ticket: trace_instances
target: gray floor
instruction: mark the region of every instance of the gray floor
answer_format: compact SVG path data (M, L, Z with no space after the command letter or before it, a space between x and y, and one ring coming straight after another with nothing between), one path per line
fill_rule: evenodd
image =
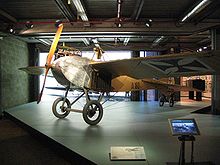
M102 121L96 126L90 126L85 123L82 118L82 115L78 113L70 113L66 119L58 119L52 114L51 110L52 100L50 101L44 101L37 105L35 102L19 106L6 110L9 113L18 119L27 124L60 143L90 160L98 164L148 164L155 165L166 164L166 162L177 162L178 160L180 144L176 137L171 136L168 120L170 118L195 118L200 129L201 135L196 137L194 158L196 162L207 161L211 161L216 164L220 164L219 149L220 151L220 116L216 116L205 114L191 114L191 112L198 109L206 106L210 104L209 102L197 102L189 101L176 103L175 107L171 108L166 104L162 107L159 107L157 102L152 101L148 102L130 102L126 101L122 102L107 102L104 106L104 115ZM110 161L109 157L110 147L113 146L143 146L145 150L147 161ZM186 159L188 162L190 155L190 146L187 142L186 149L187 152ZM78 107L82 105L82 101L81 104L77 104Z

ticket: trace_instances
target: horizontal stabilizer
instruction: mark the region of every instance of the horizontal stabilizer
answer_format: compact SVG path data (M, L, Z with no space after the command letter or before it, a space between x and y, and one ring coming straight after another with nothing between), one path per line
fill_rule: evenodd
M41 75L45 73L45 66L31 66L27 67L21 68L18 69L26 72L29 74L36 75Z

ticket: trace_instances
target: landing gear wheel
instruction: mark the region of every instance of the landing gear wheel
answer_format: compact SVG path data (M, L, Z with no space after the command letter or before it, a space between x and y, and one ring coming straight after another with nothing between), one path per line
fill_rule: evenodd
M160 107L164 105L165 99L162 95L159 99L159 105Z
M54 102L52 106L52 110L54 115L58 118L65 118L70 112L71 111L66 111L67 108L71 108L71 105L69 100L67 99L66 98L63 108L62 106L64 98L57 98Z
M94 125L98 124L101 120L103 115L103 110L102 106L99 102L95 100L90 100L92 101L88 101L85 105L83 109L83 118L86 123L90 125Z
M169 99L169 106L172 107L173 107L174 103L174 99L171 97Z

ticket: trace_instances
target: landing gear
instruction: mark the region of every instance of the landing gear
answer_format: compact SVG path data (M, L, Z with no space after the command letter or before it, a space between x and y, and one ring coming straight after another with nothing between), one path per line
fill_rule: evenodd
M66 111L68 110L66 109L71 107L71 105L68 99L65 99L65 102L64 99L65 98L57 98L54 102L52 106L52 111L54 115L58 118L65 118L70 112L71 111Z
M81 113L83 114L83 118L86 123L90 125L94 125L98 124L101 120L103 116L103 108L101 104L100 103L101 100L104 95L104 91L102 94L101 93L97 100L90 100L89 93L89 91L85 89L84 88L84 92L71 103L67 98L68 92L70 88L68 87L66 90L65 97L63 98L57 98L54 102L52 108L53 114L58 118L64 118L71 112L76 112ZM86 98L86 103L83 108L83 110L73 109L70 107L79 100L84 94Z
M102 106L98 101L94 100L87 102L84 107L83 110L83 117L85 122L90 125L94 125L98 124L101 120L103 115L103 110Z
M159 99L159 106L163 106L165 101L166 101L166 100L165 96L162 95Z
M175 98L171 97L169 99L169 106L172 107L174 106L174 99Z
M174 94L171 94L171 95L167 97L163 94L163 95L160 96L159 101L159 106L162 107L166 101L167 102L168 102L170 107L173 107L174 105Z

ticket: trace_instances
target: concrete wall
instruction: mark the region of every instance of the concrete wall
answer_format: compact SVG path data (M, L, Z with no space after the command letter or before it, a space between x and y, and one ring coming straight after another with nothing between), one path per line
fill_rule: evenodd
M2 37L4 38L0 40L0 46L1 78L1 110L1 114L4 109L8 108L25 103L27 103L29 98L29 78L27 74L25 72L18 70L18 68L28 66L28 56L29 58L28 51L28 47L27 43L24 42L17 39L13 37Z

